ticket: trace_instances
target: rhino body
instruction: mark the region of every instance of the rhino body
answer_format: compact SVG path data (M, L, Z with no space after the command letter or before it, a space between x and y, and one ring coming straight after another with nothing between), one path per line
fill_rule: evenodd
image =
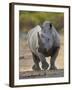
M55 61L58 55L60 47L60 36L58 32L56 30L52 23L48 21L45 21L42 26L38 25L32 29L28 32L28 44L33 56L34 65L33 65L32 69L35 70L41 70L40 65L39 67L39 62L43 63L42 64L42 69L45 70L49 67L49 65L46 60L47 59L45 58L50 56L51 57L50 64L50 70L55 69L57 69L55 65Z

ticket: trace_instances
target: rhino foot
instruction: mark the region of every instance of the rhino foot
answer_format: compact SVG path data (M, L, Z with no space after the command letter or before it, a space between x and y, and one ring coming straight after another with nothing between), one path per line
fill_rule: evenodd
M57 70L57 67L56 66L52 66L52 68L51 66L49 70Z
M42 65L42 69L46 70L49 66L50 65L46 62L43 62Z

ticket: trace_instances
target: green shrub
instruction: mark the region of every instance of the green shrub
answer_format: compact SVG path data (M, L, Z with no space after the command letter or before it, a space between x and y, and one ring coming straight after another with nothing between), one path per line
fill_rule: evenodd
M19 23L20 31L27 31L27 33L30 29L39 24L41 24L46 20L51 21L59 32L62 28L64 28L64 14L62 13L58 13L54 12L56 13L52 12L33 12L29 11L31 12L27 11L29 12L24 11L20 11L19 18Z

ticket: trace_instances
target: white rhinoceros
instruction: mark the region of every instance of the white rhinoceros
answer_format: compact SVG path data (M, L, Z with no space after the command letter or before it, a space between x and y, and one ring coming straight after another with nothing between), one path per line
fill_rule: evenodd
M57 69L55 65L55 61L58 55L60 47L60 36L58 32L56 30L52 23L48 21L46 21L42 24L44 25L39 26L41 25L38 25L32 29L28 32L28 44L32 53L33 57L34 64L32 68L34 70L41 70L39 64L40 61L42 64L42 69L46 70L49 66L49 65L46 60L46 56L47 57L51 56L50 65L50 70L55 69Z

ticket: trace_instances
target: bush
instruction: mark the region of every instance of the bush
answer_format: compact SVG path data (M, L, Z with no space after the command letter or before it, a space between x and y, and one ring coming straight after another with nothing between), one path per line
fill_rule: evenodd
M39 24L41 24L46 20L51 21L54 25L59 32L63 27L64 29L64 14L62 13L58 13L54 12L56 13L52 12L33 12L29 11L31 12L27 11L29 12L21 11L20 10L19 19L20 20L19 23L20 31L23 31L28 32L30 29Z

